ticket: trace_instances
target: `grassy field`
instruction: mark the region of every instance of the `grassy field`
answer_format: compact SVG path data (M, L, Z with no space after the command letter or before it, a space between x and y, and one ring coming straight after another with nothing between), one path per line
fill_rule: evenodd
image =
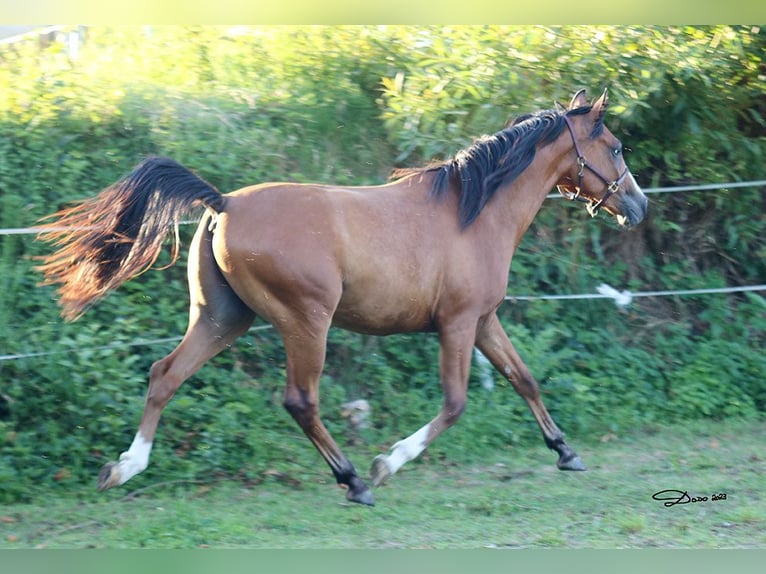
M144 483L138 476L130 487L101 494L90 490L73 494L71 498L48 498L35 504L0 507L0 548L362 548L366 549L467 548L766 548L766 455L763 450L766 422L728 422L669 428L654 427L633 435L594 437L593 442L571 439L590 469L584 473L563 473L555 469L555 456L540 444L498 452L490 461L443 462L427 459L406 465L388 484L376 490L376 508L347 504L318 457L316 469L291 476L276 473L265 476L263 483L249 487L226 481L204 484L176 483ZM667 488L687 492L690 498L707 497L706 501L666 506L652 495Z

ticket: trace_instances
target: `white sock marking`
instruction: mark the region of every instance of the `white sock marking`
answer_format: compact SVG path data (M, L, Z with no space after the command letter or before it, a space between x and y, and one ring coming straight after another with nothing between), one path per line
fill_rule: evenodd
M385 459L391 474L396 472L407 462L415 458L425 450L430 425L426 425L405 439L394 444L389 455Z
M120 481L119 484L123 484L132 477L146 469L149 462L149 457L152 447L152 442L145 440L139 431L128 450L120 455L119 464Z

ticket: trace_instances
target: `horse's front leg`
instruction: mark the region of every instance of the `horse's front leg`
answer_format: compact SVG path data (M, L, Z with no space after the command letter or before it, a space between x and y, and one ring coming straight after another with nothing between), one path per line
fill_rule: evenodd
M510 381L517 392L527 403L538 423L542 432L547 446L559 454L557 465L560 470L586 470L584 463L571 447L566 444L563 433L559 429L543 404L537 382L519 356L502 327L496 314L492 314L483 324L477 333L476 346L502 375Z
M284 343L287 356L287 381L283 405L313 444L330 467L338 485L347 489L346 498L350 501L372 506L375 504L374 496L367 485L359 477L353 465L340 449L320 418L319 413L319 381L325 359L327 332L330 326L329 320L312 325L305 319L298 319L289 322L285 321L280 326L280 333Z
M379 455L374 459L371 470L371 477L375 486L382 484L406 463L421 454L432 441L443 432L456 423L466 407L467 384L471 363L473 343L476 330L476 320L468 319L462 322L454 322L440 330L440 376L443 393L443 405L439 413L430 422L408 437L394 444L388 455Z

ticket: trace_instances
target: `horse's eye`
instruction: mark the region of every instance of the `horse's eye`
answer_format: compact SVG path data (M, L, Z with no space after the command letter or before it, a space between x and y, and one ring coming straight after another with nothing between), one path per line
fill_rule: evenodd
M612 154L616 157L620 156L622 152L622 146L617 146L619 147L614 148Z

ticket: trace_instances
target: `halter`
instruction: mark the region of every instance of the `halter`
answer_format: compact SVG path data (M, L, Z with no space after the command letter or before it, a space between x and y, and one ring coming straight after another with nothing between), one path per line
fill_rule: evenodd
M566 199L582 201L587 203L586 209L593 218L597 215L599 210L609 198L613 194L618 191L622 182L629 172L627 166L617 179L611 181L587 161L580 149L573 127L568 116L562 115L571 134L577 158L578 170L578 179L577 192L575 193L563 190L559 186L559 191ZM590 200L579 196L581 195L584 172L586 168L594 174L606 184L607 188L600 200L594 203Z

